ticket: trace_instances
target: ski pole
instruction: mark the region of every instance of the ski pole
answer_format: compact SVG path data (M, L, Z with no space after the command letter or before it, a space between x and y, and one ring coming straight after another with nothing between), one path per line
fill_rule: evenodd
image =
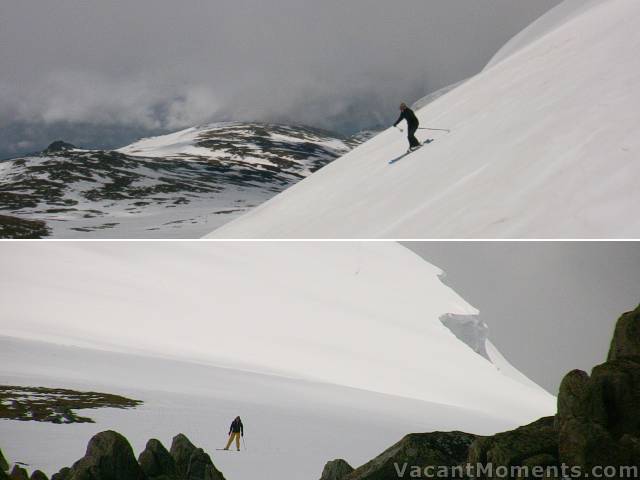
M246 445L244 438L244 436L242 436L242 439L244 450L247 450Z
M397 126L394 127L397 128L399 130L401 131L399 132L403 132L405 131L401 128Z
M419 127L420 130L425 130L440 131L444 131L448 133L449 133L452 131L448 129L430 128L427 128Z

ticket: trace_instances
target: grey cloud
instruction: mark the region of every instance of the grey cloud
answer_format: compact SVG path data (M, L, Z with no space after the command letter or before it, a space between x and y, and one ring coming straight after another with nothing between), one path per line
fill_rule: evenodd
M175 129L210 120L234 119L292 121L348 132L389 122L400 99L412 101L424 94L477 72L507 39L560 0L520 2L509 0L411 0L400 2L385 0L233 0L177 2L173 0L137 0L129 3L112 0L3 0L0 9L0 129L15 121L37 126L64 122L82 125L125 126L150 131Z

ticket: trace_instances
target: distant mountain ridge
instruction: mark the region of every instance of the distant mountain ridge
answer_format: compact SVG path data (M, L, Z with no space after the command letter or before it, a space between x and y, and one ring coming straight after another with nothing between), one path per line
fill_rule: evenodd
M368 138L366 134L349 138L309 127L259 123L226 122L203 125L156 137L146 138L117 150L97 150L81 149L62 141L54 142L40 154L21 157L0 162L0 213L21 219L45 221L55 237L197 237L271 197L314 172Z

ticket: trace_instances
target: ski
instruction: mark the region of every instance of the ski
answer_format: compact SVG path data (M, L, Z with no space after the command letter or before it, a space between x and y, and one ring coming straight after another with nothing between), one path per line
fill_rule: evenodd
M391 164L395 163L403 158L408 155L419 150L422 146L427 145L433 142L435 140L433 139L426 139L419 147L412 150L411 149L406 152L398 157L389 161L388 163Z
M240 453L240 451L227 449L221 448L223 449L218 448L215 450L220 451L225 451L235 453Z

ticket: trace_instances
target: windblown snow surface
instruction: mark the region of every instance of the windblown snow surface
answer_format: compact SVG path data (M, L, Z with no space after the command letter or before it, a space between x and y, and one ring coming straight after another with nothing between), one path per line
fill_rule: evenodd
M556 7L508 43L482 72L417 111L422 127L451 128L451 133L419 130L419 139L434 138L435 142L389 166L389 161L402 155L407 147L405 136L392 127L313 175L254 210L213 232L211 236L229 238L372 238L459 238L640 237L640 217L636 214L640 203L640 163L638 159L640 133L640 4L637 0L568 1Z
M273 478L296 480L318 478L325 462L338 456L360 466L406 434L413 431L460 430L486 434L523 424L555 411L555 398L528 380L514 378L458 340L440 321L442 314L475 315L478 311L439 280L440 270L396 243L152 243L54 243L7 243L0 251L0 267L7 274L0 277L0 378L3 384L54 386L117 393L144 401L144 405L133 410L93 410L86 413L98 423L61 425L0 420L1 447L11 461L21 461L51 473L81 457L92 433L112 428L128 436L137 455L148 438L157 437L167 446L172 436L181 431L210 453L228 479ZM237 415L244 417L246 450L239 454L217 452L225 440L229 422Z

